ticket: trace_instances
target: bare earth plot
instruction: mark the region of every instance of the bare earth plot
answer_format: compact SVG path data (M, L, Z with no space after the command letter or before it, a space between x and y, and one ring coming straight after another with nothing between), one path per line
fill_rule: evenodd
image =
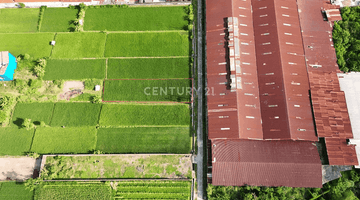
M9 157L2 157L4 158L0 158L0 181L2 181L10 178L12 180L24 180L32 177L34 171L35 165L35 160L34 158L26 157L17 158Z

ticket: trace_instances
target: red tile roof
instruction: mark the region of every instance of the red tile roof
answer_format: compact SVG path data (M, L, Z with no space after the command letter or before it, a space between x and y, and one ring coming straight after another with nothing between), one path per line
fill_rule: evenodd
M309 97L309 87L297 11L296 1L277 0L269 1L222 1L221 7L216 0L206 0L207 8L207 77L208 86L215 92L207 96L209 133L209 139L221 138L264 139L296 139L317 141L314 129ZM231 75L236 77L237 85L236 89L230 89L227 83L236 84L230 80ZM233 17L234 24L226 25L228 17ZM236 70L232 71L231 64L237 61ZM235 56L231 50L235 45ZM240 50L236 53L236 44ZM238 28L238 32L234 29Z
M344 94L340 89L339 82L336 73L340 72L337 62L335 51L332 40L332 23L323 20L323 17L320 11L323 10L338 9L338 7L334 6L323 0L302 0L298 2L300 21L305 49L305 54L308 67L309 79L311 90L311 97L317 132L319 137L324 137L328 154L329 165L357 165L358 163L356 156L355 145L347 145L346 139L353 138L351 127Z
M12 0L0 0L0 3L14 3L14 1Z
M232 185L243 186L241 185L270 186L308 187L322 187L322 169L320 160L317 149L314 143L305 141L266 141L244 140L239 139L231 140L216 139L212 141L212 184L217 185L223 185L227 186Z

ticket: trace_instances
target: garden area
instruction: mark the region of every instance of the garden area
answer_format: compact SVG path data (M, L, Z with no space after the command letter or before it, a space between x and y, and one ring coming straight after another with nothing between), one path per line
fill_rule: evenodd
M105 155L83 156L47 156L44 168L41 172L41 177L45 179L85 179L108 178L122 178L126 179L153 178L176 178L191 179L191 159L189 155L165 155L143 154L126 154L124 155L111 155L107 156Z

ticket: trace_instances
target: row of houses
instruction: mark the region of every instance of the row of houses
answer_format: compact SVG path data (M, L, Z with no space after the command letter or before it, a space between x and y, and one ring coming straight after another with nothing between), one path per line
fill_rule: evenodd
M339 69L332 40L332 30L333 22L341 19L339 7L324 0L223 0L220 7L217 0L206 0L207 86L211 88L215 95L207 95L208 151L208 182L217 185L238 185L308 187L322 187L323 183L329 181L326 169L352 169L337 166L359 166L355 143L359 141L354 136L347 104L348 99L340 86L338 77L346 76Z

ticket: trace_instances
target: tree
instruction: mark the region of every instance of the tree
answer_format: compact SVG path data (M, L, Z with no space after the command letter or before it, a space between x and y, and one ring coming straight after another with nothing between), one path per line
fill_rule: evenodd
M34 124L30 121L32 120L30 119L25 118L23 123L23 127L27 129L28 130L33 129L34 128Z

